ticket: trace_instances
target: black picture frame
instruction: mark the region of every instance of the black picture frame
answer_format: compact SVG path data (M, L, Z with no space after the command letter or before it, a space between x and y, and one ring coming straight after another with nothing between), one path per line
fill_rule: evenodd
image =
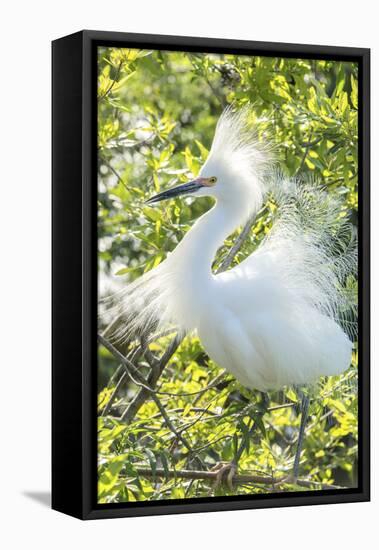
M52 508L81 519L88 519L289 506L366 501L370 499L370 233L370 50L359 48L273 43L203 38L150 35L85 30L52 42L52 70L53 120L52 124L53 236L52 347ZM97 67L96 48L102 45L136 48L291 57L353 61L359 64L359 327L360 370L359 381L359 484L357 489L315 491L285 494L226 497L217 498L101 505L96 503L96 467L97 453L96 438L97 302L97 242L96 219L97 169L96 161L97 139L97 114L96 93Z

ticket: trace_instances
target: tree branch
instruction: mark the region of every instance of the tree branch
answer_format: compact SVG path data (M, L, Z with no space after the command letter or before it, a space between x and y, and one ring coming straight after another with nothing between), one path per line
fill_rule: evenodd
M125 357L109 342L102 336L98 334L98 338L102 345L116 357L123 365L126 373L134 383L141 386L150 396L157 406L167 426L170 430L187 449L193 455L193 449L187 440L175 427L171 421L163 405L153 389L146 385L146 381L139 372L137 368Z
M243 229L236 239L234 244L230 250L227 255L221 263L217 271L218 274L228 269L236 255L240 250L252 227L255 221L255 216L252 216L245 225Z
M316 487L323 490L328 489L346 489L347 487L333 485L304 479L300 479L293 481L286 475L280 477L246 474L236 474L233 478L233 484L244 484L249 483L263 485L270 485L274 486L288 482L309 488ZM138 466L134 468L137 474L144 477L151 478L159 477L160 478L173 479L178 478L194 480L209 480L213 482L217 479L218 471L188 470L166 470L162 468L157 468L154 472L148 467Z
M172 340L164 353L152 371L149 379L150 389L141 388L124 412L121 417L121 420L125 422L129 422L134 418L145 401L149 396L156 386L157 382L163 371L166 365L179 346L183 338L176 335Z
M108 401L105 406L101 415L102 416L107 416L111 409L117 394L120 388L124 382L127 378L127 374L125 370L121 376L116 385Z

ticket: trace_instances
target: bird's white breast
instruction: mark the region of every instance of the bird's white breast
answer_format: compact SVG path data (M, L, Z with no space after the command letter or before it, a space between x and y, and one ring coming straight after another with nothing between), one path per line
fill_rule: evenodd
M314 308L302 302L274 277L266 276L265 281L260 280L260 275L251 273L249 278L226 274L216 277L216 283L209 301L209 307L204 309L201 319L196 327L204 348L213 360L234 375L244 385L252 389L267 390L279 389L285 385L304 384L314 382L319 376L340 374L350 365L352 344L337 323Z

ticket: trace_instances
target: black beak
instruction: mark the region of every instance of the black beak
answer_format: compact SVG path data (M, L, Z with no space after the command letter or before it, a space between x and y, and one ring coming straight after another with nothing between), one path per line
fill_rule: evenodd
M150 198L146 202L146 204L153 204L165 200L174 198L178 196L194 193L194 192L203 187L203 185L201 182L201 178L189 182L177 186L166 191L164 191Z

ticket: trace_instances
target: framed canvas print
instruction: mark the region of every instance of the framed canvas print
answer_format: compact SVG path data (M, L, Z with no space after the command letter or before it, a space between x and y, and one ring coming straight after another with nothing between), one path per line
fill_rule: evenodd
M369 49L82 31L53 43L53 508L83 519L361 501L369 500Z

